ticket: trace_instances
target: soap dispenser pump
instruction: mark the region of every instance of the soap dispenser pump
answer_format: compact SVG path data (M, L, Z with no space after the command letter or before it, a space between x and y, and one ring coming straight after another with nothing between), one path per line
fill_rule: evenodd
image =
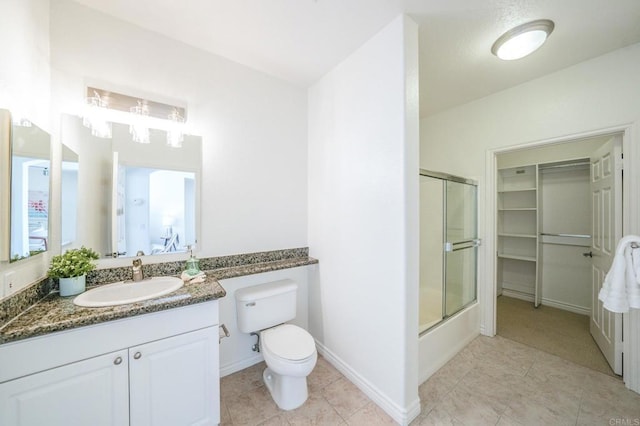
M192 246L188 246L189 252L190 252L190 256L188 260L186 262L186 268L185 272L189 275L194 276L201 272L200 271L199 264L199 260L193 255Z

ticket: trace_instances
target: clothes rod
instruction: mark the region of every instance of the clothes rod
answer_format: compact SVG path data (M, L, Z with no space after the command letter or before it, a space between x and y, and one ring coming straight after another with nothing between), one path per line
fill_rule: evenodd
M582 238L591 238L591 235L573 234L565 234L559 233L561 234L549 233L540 233L541 236L546 236L563 237Z

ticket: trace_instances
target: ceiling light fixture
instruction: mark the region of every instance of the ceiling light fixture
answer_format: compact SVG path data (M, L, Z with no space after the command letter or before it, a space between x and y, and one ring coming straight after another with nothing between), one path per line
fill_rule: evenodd
M505 60L513 60L522 58L530 54L542 46L555 27L553 20L541 19L522 24L511 29L498 38L491 48L491 52L499 58Z

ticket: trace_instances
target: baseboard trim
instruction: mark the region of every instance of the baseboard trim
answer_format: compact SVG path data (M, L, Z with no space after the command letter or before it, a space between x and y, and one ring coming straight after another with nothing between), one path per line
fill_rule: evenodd
M503 288L502 295L503 296L514 298L522 300L529 302L534 302L534 297L533 295L507 289Z
M542 297L542 304L547 306L556 308L575 313L584 315L589 316L591 315L591 309L567 303L549 299Z
M401 425L407 425L419 415L421 407L419 399L416 394L415 401L405 408L401 407L389 399L386 395L355 371L346 363L334 353L321 343L316 340L316 346L319 353L332 365L362 391L368 397L394 420Z
M226 376L242 370L263 361L264 359L262 355L258 354L255 356L225 365L220 367L220 377L224 377Z
M589 316L591 315L590 309L584 307L542 297L541 304L547 306L552 307L579 314ZM502 295L504 296L518 299L534 303L534 296L520 292L506 289L503 289Z

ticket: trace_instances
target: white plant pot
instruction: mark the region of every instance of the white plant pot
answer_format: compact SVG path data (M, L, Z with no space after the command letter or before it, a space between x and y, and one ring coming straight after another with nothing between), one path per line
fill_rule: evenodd
M86 283L86 274L78 277L64 278L59 278L60 296L70 296L79 294L85 291Z

